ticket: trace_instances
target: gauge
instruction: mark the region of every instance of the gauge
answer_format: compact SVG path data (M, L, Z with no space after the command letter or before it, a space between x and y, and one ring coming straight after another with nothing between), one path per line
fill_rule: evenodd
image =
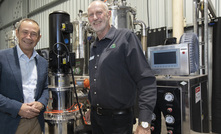
M166 115L165 118L166 123L171 124L173 124L175 121L174 117L171 115Z
M164 99L169 102L172 102L174 99L174 95L172 93L168 92L166 93L165 94Z

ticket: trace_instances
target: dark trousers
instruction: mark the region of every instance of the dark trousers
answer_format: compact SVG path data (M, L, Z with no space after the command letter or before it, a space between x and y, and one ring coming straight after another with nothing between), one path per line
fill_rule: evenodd
M134 117L133 111L130 112L126 114L118 115L98 115L96 111L95 110L91 110L91 119L92 133L95 134L132 134L133 125Z

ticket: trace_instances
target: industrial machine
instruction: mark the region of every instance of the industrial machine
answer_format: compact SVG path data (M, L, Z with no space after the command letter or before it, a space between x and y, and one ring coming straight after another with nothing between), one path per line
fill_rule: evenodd
M186 33L182 35L180 40L180 44L164 45L156 46L148 48L148 61L150 65L156 76L157 84L157 101L152 118L152 125L151 129L153 134L157 134L161 133L161 119L163 119L162 114L165 120L166 128L168 134L191 134L192 132L197 133L209 133L208 95L207 91L208 87L208 80L207 75L198 75L199 63L199 48L198 39L196 35L192 33Z
M78 16L76 20L70 23L70 17L68 13L62 11L58 11L52 12L49 16L49 39L50 43L49 54L49 92L50 96L48 105L45 113L46 129L46 133L53 134L78 134L83 129L88 129L84 127L86 126L87 122L84 121L83 116L84 112L88 110L87 103L87 98L89 83L88 73L89 51L89 46L93 41L96 35L85 20L87 14L80 10ZM136 20L136 10L126 5L126 0L121 0L119 3L118 0L111 1L113 2L106 3L109 7L112 13L112 19L111 24L118 28L127 28L131 30L135 30L135 25L140 25L142 30L142 35L141 39L144 47L144 53L147 54L146 44L146 27L143 21Z
M75 54L71 52L71 48L70 35L73 31L73 27L70 21L70 17L68 13L61 11L54 11L49 16L49 42L50 40L49 54L49 101L46 112L44 114L47 127L47 132L53 134L63 134L65 133L72 134L74 133L77 120L82 119L81 124L84 124L81 109L84 106L78 102L78 98L76 91L74 78L72 68L75 64Z

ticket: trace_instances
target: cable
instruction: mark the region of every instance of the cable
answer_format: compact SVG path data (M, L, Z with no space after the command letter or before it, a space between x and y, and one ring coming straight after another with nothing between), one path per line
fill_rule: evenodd
M81 114L82 122L85 126L84 119L80 106L77 93L76 89L75 80L74 78L72 66L71 67L72 63L71 65L71 60L69 60L71 70L73 85L74 85L74 89L76 96L77 106L78 104L80 114ZM70 55L69 56L70 58Z
M73 112L75 112L76 111L83 107L83 105L82 103L80 108L77 106L77 108L73 110L66 109L66 111L60 110L55 110L49 111L45 111L45 113L59 113L70 112L68 113ZM72 107L75 106L76 106L76 104L73 104Z
M54 48L55 45L60 44L64 46L66 50L66 53L68 57L69 64L71 71L72 79L74 87L74 92L76 96L77 106L78 104L80 114L81 116L83 125L85 125L83 114L79 103L77 92L75 82L73 70L72 65L70 58L70 54L69 50L65 44L61 42L57 42L59 43L55 43L53 46L53 51L57 56L61 56L59 54L55 53Z

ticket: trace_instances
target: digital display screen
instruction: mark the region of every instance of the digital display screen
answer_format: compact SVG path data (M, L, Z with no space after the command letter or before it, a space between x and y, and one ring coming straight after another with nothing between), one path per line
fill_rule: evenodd
M157 64L155 65L160 64L177 64L176 61L177 63L176 57L177 59L176 55L176 51L172 51L168 52L162 52L154 53L154 64Z
M189 75L189 52L189 45L188 43L185 43L181 44L163 45L148 47L148 61L152 70L153 70L154 74L159 75Z

